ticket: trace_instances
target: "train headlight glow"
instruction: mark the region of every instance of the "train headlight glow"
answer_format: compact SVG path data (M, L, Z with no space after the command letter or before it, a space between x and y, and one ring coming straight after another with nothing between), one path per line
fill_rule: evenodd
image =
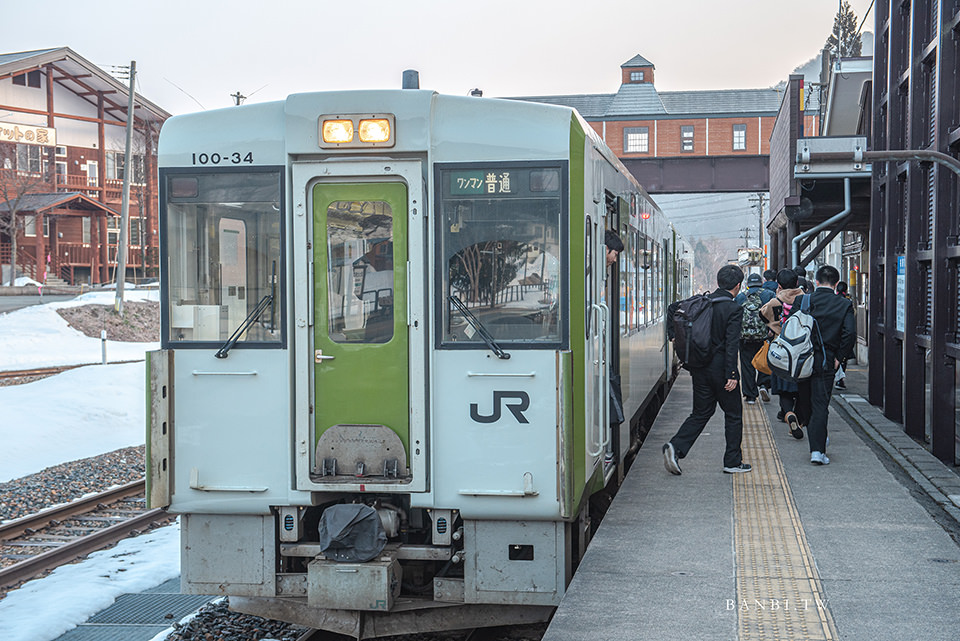
M352 120L342 119L340 120L324 120L322 126L322 137L324 142L328 144L340 144L353 142L354 136L354 124Z
M391 131L390 120L383 118L369 119L360 120L359 125L359 138L361 142L370 143L381 143L389 141L391 136Z
M395 145L397 136L396 119L393 114L368 112L355 114L345 113L322 114L319 118L319 146L326 149L347 148L389 148Z

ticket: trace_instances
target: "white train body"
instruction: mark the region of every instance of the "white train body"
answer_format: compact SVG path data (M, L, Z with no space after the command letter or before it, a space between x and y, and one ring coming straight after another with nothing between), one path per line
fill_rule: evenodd
M152 504L182 515L182 583L184 592L230 595L234 609L364 636L544 618L559 601L590 536L590 495L620 482L649 412L659 407L674 367L662 320L667 305L690 284L680 241L659 210L577 113L567 108L403 90L299 94L280 102L174 117L163 126L160 143L163 350L151 355L150 483ZM317 521L331 504L365 503L377 510L389 540L380 557L365 563L339 563L318 549ZM612 274L605 264L604 229L617 229L627 245ZM610 424L610 373L619 374L626 422Z

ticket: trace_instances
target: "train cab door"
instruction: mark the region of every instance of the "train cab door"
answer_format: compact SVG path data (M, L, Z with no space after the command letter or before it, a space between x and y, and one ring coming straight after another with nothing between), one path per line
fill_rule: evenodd
M424 367L421 359L411 359L411 350L423 353L423 284L410 281L409 273L422 273L422 176L419 162L393 164L355 162L343 165L305 163L294 165L295 233L301 228L310 241L302 258L308 266L306 305L298 309L297 335L310 352L298 349L297 404L301 412L297 430L297 485L302 489L345 489L365 486L367 490L412 491L425 489ZM411 229L417 241L410 243Z
M585 232L586 242L586 255L587 337L586 349L587 382L586 463L587 474L602 462L609 439L608 416L608 355L607 330L609 318L609 309L605 292L606 255L604 241L604 231L602 211L598 211L596 216L587 216Z

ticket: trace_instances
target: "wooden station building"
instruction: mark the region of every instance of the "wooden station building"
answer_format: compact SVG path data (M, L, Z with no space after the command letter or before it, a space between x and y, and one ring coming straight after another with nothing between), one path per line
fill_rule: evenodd
M134 133L130 159L124 156L129 95L127 86L96 65L66 47L0 55L0 262L4 267L4 285L9 282L11 264L15 272L45 283L98 284L113 281L117 264L123 179L126 171L131 173L127 267L127 277L155 276L158 264L158 197L156 147L160 127L170 114L141 96L135 94Z

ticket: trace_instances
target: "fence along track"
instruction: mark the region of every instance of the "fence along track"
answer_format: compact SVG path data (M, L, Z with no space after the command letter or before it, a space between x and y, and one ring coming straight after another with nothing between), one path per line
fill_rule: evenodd
M53 548L0 569L0 588L8 588L93 552L116 543L132 534L176 518L159 509L142 512L130 518L91 515L97 511L130 513L141 509L118 504L127 499L144 495L145 481L141 480L19 519L0 526L0 547L6 549ZM89 525L69 527L72 530L81 529L94 530L79 536L45 534L37 530L61 527L73 521L83 521L105 523L117 521L112 525L95 529ZM26 541L31 538L42 539L38 541ZM11 556L8 550L4 556Z

